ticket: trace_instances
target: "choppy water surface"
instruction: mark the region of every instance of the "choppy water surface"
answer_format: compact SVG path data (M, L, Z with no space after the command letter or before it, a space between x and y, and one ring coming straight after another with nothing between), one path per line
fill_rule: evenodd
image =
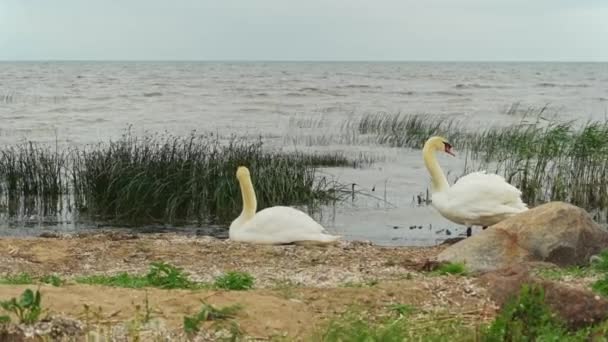
M472 127L519 120L531 108L550 107L543 115L559 119L604 119L608 111L608 63L236 63L140 62L0 62L0 144L5 145L29 140L66 146L93 143L119 137L130 124L136 134L166 130L175 134L185 134L193 130L264 137L268 147L320 151L342 151L353 156L365 153L379 160L371 166L358 169L326 169L322 171L343 182L352 183L371 196L358 196L354 201L324 210L321 218L328 229L351 239L369 239L381 244L430 245L463 232L462 228L443 219L430 207L417 205L415 196L426 191L429 178L420 158L420 151L383 147L347 137L336 137L343 122L369 113L388 112L444 114L463 119ZM45 229L74 230L90 228L90 224L74 225L72 216L45 218L35 216L0 226L0 234L30 234ZM452 179L464 168L464 159L443 157L439 160Z

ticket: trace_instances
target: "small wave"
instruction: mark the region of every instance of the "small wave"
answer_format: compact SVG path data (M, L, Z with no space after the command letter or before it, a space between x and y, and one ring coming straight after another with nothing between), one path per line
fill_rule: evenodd
M379 89L383 87L379 86L374 86L363 84L350 84L348 85L340 86L337 88L348 89Z
M600 100L598 101L603 102L608 101L608 98L604 97L598 97L597 100Z
M390 93L400 95L406 95L410 96L415 94L415 92L413 91L394 91Z
M152 92L148 93L144 93L143 96L146 97L155 97L164 95L160 92Z
M287 95L285 96L296 97L305 97L306 95L306 94L294 92L290 92L284 95Z
M68 107L57 107L59 108L54 108L47 111L50 113L66 113L70 110L69 109Z
M499 88L494 86L481 84L476 83L462 84L463 83L455 85L455 88L460 89L480 89Z
M259 92L261 93L250 94L244 95L244 97L249 98L267 97L269 96L269 94L264 92Z
M537 84L537 87L544 87L551 88L555 87L570 88L585 88L590 87L590 85L585 83L579 84L560 84L548 82L542 82Z
M341 94L337 92L328 90L321 89L313 87L303 87L305 88L301 88L297 91L304 92L311 92L324 95L335 96L337 97L346 96L345 94ZM299 95L302 96L306 96L304 95Z
M470 94L456 92L448 91L433 91L435 92L430 92L428 93L432 95L451 96L456 96L460 97L470 95Z

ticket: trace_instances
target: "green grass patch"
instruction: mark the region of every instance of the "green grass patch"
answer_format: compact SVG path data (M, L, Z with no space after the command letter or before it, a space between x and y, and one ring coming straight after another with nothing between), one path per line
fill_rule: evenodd
M608 297L608 275L605 275L603 278L596 281L591 285L592 290L599 294L603 296Z
M24 272L13 275L8 275L4 277L0 278L0 284L11 285L25 285L34 284L34 278L29 274Z
M47 275L40 277L35 277L26 272L22 272L17 274L0 277L0 284L11 285L27 285L31 284L40 283L49 284L55 286L61 286L64 282L59 276L55 275Z
M608 249L600 252L600 254L596 257L594 257L591 263L592 268L598 271L603 272L608 272Z
M132 275L125 272L114 275L95 275L76 277L75 280L76 282L81 284L98 285L129 288L141 288L150 286L149 282L145 276Z
M151 264L150 269L146 277L149 285L155 287L167 289L186 288L193 288L198 286L188 278L188 274L184 272L181 268L176 267L167 263L161 262L156 262Z
M94 275L74 278L77 283L95 285L131 288L135 288L154 287L166 289L190 289L209 288L208 284L191 281L188 276L182 269L167 263L161 262L155 262L151 264L147 275L133 275L125 272L110 276L106 275Z
M402 315L397 318L373 318L366 312L352 310L332 320L324 327L314 333L310 341L335 342L356 341L365 342L391 342L414 341L469 341L475 335L475 331L465 325L456 317L452 319L435 319L435 317L429 317L423 321L409 319L409 315Z
M518 296L507 303L493 322L485 331L484 337L484 341L492 342L507 341L586 341L589 337L590 329L584 329L573 332L567 330L564 323L557 318L544 301L544 292L542 287L533 285L524 285L521 290Z
M444 263L439 265L438 268L431 272L432 274L439 275L461 275L463 276L468 274L466 267L464 263L453 263L449 262L451 263Z
M253 276L248 273L244 272L232 271L233 272L228 272L216 278L214 284L216 288L228 290L248 290L253 288L255 280Z
M559 267L543 268L536 271L537 275L545 279L554 280L561 280L567 277L577 278L581 278L593 275L595 271L591 268L587 267L575 266L571 266L567 267Z

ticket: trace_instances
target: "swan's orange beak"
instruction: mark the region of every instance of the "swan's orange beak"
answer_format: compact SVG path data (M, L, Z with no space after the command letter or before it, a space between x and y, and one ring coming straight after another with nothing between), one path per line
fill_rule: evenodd
M448 144L445 144L445 151L446 153L455 157L455 153L452 150L452 146Z

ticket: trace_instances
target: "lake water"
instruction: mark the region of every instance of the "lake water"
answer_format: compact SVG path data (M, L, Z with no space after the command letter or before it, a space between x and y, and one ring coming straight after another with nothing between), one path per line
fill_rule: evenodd
M26 140L64 145L78 145L118 138L130 124L134 133L166 131L176 134L186 134L193 130L263 137L269 147L310 151L339 151L355 156L364 153L380 160L373 165L359 169L327 169L323 172L345 183L357 183L357 188L371 194L323 212L321 219L329 230L351 239L368 239L380 244L431 245L462 233L464 229L444 219L430 207L417 206L413 198L427 189L428 176L423 166L419 151L385 147L350 139L336 139L337 131L345 121L370 113L445 114L461 120L472 127L520 121L525 113L549 106L542 116L558 120L604 120L608 112L608 63L303 63L125 62L0 62L0 145L14 144ZM38 219L26 227L0 226L0 234L19 234L48 229L81 229L72 223L55 226ZM441 157L440 161L453 177L464 169L464 159Z

